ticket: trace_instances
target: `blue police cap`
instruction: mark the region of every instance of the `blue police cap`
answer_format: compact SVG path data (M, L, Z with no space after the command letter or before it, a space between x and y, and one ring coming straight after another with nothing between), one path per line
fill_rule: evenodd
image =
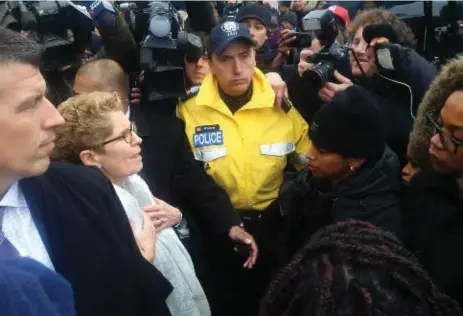
M256 45L250 33L246 24L242 23L238 23L234 21L228 21L223 23L216 25L212 30L209 36L209 45L208 50L219 55L223 53L229 46L233 42L239 40L249 44L250 45Z

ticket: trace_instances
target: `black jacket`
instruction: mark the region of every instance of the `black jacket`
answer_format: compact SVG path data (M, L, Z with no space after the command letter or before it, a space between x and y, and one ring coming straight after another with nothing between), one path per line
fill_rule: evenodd
M272 64L273 60L277 55L279 50L270 48L267 44L264 44L256 53L256 62L257 68L263 72L264 74L270 72L274 71L272 68Z
M346 179L333 189L329 188L326 183L312 179L310 173L300 176L282 187L280 198L283 212L287 218L287 225L285 245L288 259L302 246L307 242L311 235L323 226L352 219L367 221L389 231L402 234L402 219L399 209L398 192L400 188L400 173L399 164L396 156L390 149L386 149L382 157L368 161L354 174Z
M228 233L230 227L241 223L239 216L234 209L226 192L205 172L202 164L194 159L184 129L184 123L178 118L168 114L163 114L147 106L131 107L132 115L138 130L138 134L142 139L142 154L144 165L142 172L143 177L155 196L178 207L194 220L200 227L202 232L209 233L213 236ZM152 104L152 107L161 106L163 104Z
M124 316L131 315L171 315L164 301L171 292L172 287L159 271L143 258L137 246L126 214L111 184L99 170L81 166L57 163L52 163L47 172L41 176L21 180L20 185L30 209L31 214L56 271L70 282L73 289L77 315L87 316L116 315Z
M463 256L460 250L463 243L463 201L457 179L450 175L444 175L427 170L419 173L413 177L409 185L404 191L401 208L403 213L406 226L409 232L408 246L417 256L430 275L443 291L457 300L463 307Z

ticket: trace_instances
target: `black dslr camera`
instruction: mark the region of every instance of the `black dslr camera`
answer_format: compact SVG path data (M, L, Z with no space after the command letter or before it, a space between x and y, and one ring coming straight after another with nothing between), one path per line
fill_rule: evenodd
M60 70L63 67L79 63L86 44L91 40L91 33L93 29L93 20L85 9L80 7L69 1L9 1L3 4L8 6L8 10L7 25L1 25L14 30L23 32L25 36L44 46L44 61L43 70L48 71Z
M309 57L307 61L316 65L311 69L305 71L302 76L305 80L318 87L320 87L332 79L334 70L338 68L340 61L346 58L349 50L348 44L342 45L335 43L336 38L338 35L338 28L335 15L331 10L327 9L325 10L315 10L308 13L303 19L303 30L306 32L311 32L315 34L323 47L319 52Z
M130 18L129 24L135 34L143 34L140 46L140 69L145 71L144 80L141 85L146 94L149 101L168 99L176 99L185 95L186 92L184 70L184 59L191 61L196 61L202 56L203 50L201 39L196 35L182 31L180 25L177 11L169 1L154 1L149 3L142 8L136 5L130 4L122 4L120 7L126 10L126 18Z

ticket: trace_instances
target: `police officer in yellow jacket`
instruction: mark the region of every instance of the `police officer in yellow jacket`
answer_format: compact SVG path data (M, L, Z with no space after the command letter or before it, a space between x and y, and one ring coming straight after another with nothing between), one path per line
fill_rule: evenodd
M307 124L296 110L288 104L282 109L274 107L275 93L264 76L256 67L254 43L246 25L230 21L218 25L211 31L207 49L211 70L196 93L192 93L178 105L177 112L179 117L185 121L186 131L196 159L203 162L206 170L228 193L234 206L240 214L246 227L255 237L259 248L259 257L254 271L245 271L245 276L232 276L234 282L241 285L234 289L243 295L239 298L234 298L233 305L226 311L231 315L257 315L258 302L268 284L271 270L274 266L271 254L280 231L281 219L276 199L283 180L283 173L288 161L297 162L303 157L309 146Z

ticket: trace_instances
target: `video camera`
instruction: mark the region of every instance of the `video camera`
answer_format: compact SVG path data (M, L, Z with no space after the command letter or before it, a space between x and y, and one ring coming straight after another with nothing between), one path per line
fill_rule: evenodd
M335 14L331 10L328 9L324 10L315 10L308 13L302 20L304 32L309 32L314 33L323 47L319 52L309 57L308 62L315 64L313 68L308 70L303 73L302 78L319 87L330 81L333 76L334 70L337 69L340 61L346 58L349 50L348 44L340 45L334 42L339 32Z
M201 39L196 35L182 31L179 24L177 11L169 1L153 1L146 7L141 9L131 4L121 4L120 7L130 19L129 23L138 34L145 34L140 45L140 69L145 71L144 80L142 83L142 88L145 92L149 101L168 99L176 99L185 95L186 91L184 71L183 67L184 63L184 59L191 62L197 61L203 54L203 50Z
M93 20L86 10L76 5L70 1L9 1L3 4L8 6L8 18L2 21L8 21L1 26L23 32L25 36L36 41L44 47L44 63L43 68L46 72L60 69L66 66L80 62L80 58L85 49L85 45L91 40L91 33L93 29Z

